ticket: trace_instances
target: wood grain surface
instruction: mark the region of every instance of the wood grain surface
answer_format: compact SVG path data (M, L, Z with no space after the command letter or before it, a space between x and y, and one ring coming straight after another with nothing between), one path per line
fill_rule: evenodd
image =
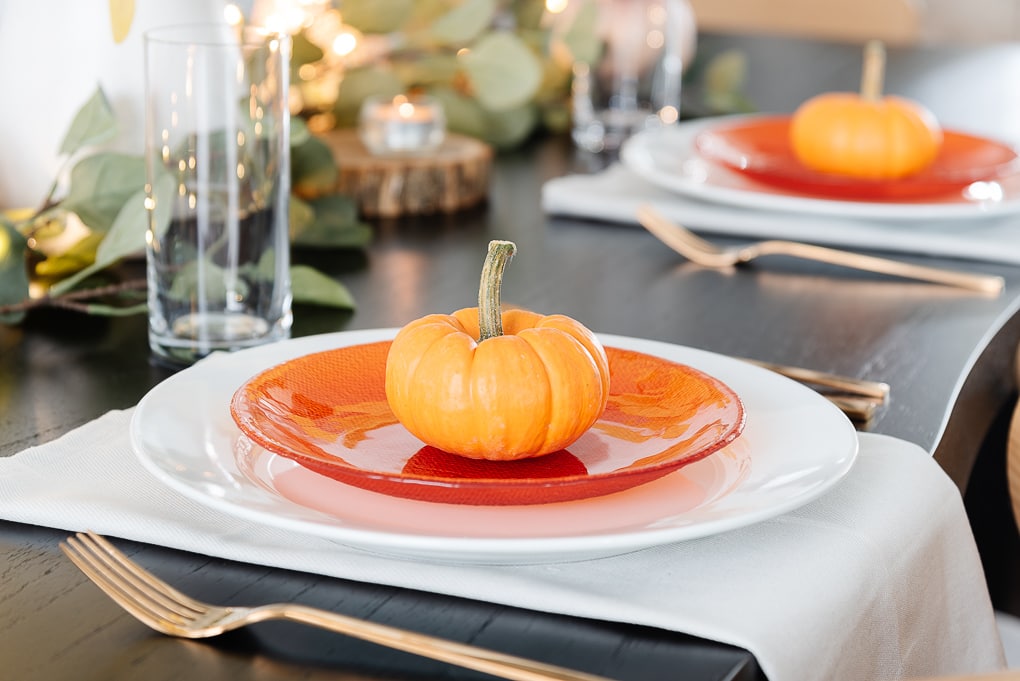
M488 194L493 154L492 148L480 141L466 136L449 133L437 151L419 155L380 156L371 154L361 142L356 131L351 129L339 129L320 134L321 138L330 148L336 160L339 175L336 190L355 199L364 216L390 218L399 216L454 212L476 205L484 200Z
M598 332L652 338L707 350L889 382L890 401L864 429L904 438L930 451L962 489L995 416L1015 403L1016 385L1013 363L1020 332L1020 268L917 257L906 260L1004 276L1008 286L998 298L778 258L733 271L710 271L686 262L638 227L545 216L539 198L543 181L585 166L592 159L575 155L567 138L544 138L496 159L487 201L459 212L375 220L375 239L364 252L297 251L294 260L317 266L348 286L359 304L354 313L299 306L295 311L295 335L402 325L420 315L474 305L482 258L489 239L513 239L520 250L506 272L502 299L509 304L571 315ZM191 642L158 636L122 612L63 558L56 546L66 532L6 522L0 523L0 679L27 681L161 679L359 679L482 678L472 674L295 625L268 623L211 641ZM654 629L576 619L236 563L130 542L117 542L145 566L199 598L238 605L291 599L627 680L763 679L752 654L738 648ZM36 310L21 327L0 327L0 457L49 440L112 409L128 409L170 371L150 363L144 318L103 319Z

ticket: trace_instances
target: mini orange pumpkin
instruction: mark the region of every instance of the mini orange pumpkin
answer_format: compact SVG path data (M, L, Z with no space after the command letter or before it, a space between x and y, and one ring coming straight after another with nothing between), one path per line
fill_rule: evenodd
M866 48L861 93L825 93L812 98L800 106L792 117L790 135L793 151L800 161L813 170L871 180L895 179L909 176L926 168L934 161L942 144L943 133L935 117L928 109L913 101L893 96L881 97L884 51L881 44L873 41Z
M478 307L459 310L451 314L433 314L411 322L397 333L387 357L385 388L388 402L399 422L423 442L448 452L477 459L510 460L538 456L565 448L589 429L603 412L609 397L609 364L603 347L593 333L575 320L563 315L543 315L519 309L500 311L500 289L503 270L517 248L509 241L492 241L483 268Z

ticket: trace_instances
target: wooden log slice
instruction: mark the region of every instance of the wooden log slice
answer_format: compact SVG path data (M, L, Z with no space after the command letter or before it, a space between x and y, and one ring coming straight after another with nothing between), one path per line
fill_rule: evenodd
M337 191L356 200L362 214L367 217L394 217L402 215L453 212L477 204L487 197L493 153L491 147L471 137L448 133L443 143L436 151L421 155L380 156L369 152L353 129L337 129L318 134L331 149L339 171Z

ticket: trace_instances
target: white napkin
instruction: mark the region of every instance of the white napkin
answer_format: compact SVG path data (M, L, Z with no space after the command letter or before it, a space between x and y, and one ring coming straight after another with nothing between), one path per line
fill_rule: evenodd
M643 624L739 645L753 652L771 681L889 679L994 671L1005 663L978 555L958 491L927 452L909 443L883 436L861 435L861 456L851 473L828 494L795 512L739 530L609 558L581 562L524 566L447 565L387 558L338 545L331 541L255 524L209 509L161 485L136 461L127 439L130 411L112 412L54 441L0 460L0 518L72 531L89 528L106 534L235 560L485 600L570 615Z
M780 238L862 249L872 249L1013 264L1020 264L1020 214L972 219L953 219L926 221L880 220L753 209L698 200L661 189L644 180L619 162L599 173L588 175L571 175L550 180L543 186L542 205L545 213L636 224L636 208L643 203L651 204L668 217L690 228L705 232L759 238Z

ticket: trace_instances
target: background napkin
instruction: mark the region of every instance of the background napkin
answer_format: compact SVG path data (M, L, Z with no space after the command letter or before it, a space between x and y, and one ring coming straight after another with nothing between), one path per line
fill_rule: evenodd
M760 238L780 238L854 248L883 250L1016 264L1020 264L1020 214L961 219L919 220L880 220L755 209L704 201L669 192L645 181L619 162L599 173L588 175L571 175L550 180L542 188L542 209L551 214L636 224L636 208L648 202L668 217L690 228L704 232Z
M131 411L112 412L52 442L0 460L0 518L69 530L94 529L98 532L229 559L412 588L573 615L651 625L739 645L753 651L771 681L889 679L989 671L1003 667L1002 650L981 567L959 493L928 453L913 445L883 436L861 434L861 454L851 473L829 493L797 511L743 529L609 558L571 563L513 566L453 565L385 558L317 538L255 524L209 509L161 485L136 461L127 438Z

